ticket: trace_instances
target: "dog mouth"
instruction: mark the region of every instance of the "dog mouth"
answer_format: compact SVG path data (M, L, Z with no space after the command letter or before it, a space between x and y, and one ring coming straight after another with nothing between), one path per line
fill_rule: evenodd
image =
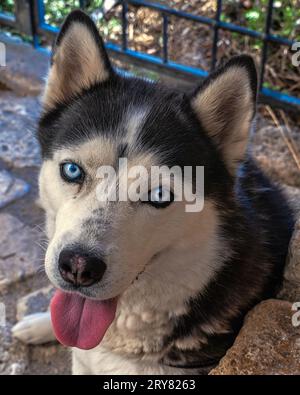
M85 350L89 350L94 348L99 345L108 329L114 320L117 307L118 297L104 300L97 300L88 298L81 294L68 291L63 291L59 289L55 293L50 305L51 319L54 332L57 339L61 344L70 347L74 347ZM135 283L144 272L149 264L162 253L158 251L137 275L131 284Z
M57 290L51 302L50 308L51 314L51 318L54 331L56 337L60 343L66 346L79 348L84 350L88 350L94 348L99 345L109 327L114 320L117 306L117 297L103 301L88 299L81 295L74 293L69 293Z

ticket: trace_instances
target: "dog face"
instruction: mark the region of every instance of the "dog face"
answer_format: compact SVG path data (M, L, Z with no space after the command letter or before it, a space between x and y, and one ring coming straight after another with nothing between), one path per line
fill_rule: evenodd
M181 275L198 289L203 280L203 287L215 269L209 262L213 262L216 244L220 244L218 206L233 196L235 176L239 162L243 160L251 121L254 113L256 90L256 72L252 61L247 57L235 58L206 81L190 96L171 91L155 83L139 79L125 77L115 73L109 61L101 39L92 21L84 14L78 11L70 15L63 26L56 42L44 97L44 112L40 121L38 135L42 150L43 163L40 175L40 197L46 212L49 241L45 262L47 275L55 286L67 291L78 292L89 298L104 300L120 295L133 284L140 281L151 281L152 276L160 277L163 285L166 270L178 279ZM199 212L186 212L186 201L164 200L164 189L160 182L151 185L149 201L112 200L99 195L99 168L109 166L115 170L117 190L124 184L133 188L135 180L129 177L120 166L119 158L127 158L127 173L137 165L149 170L154 166L204 167L204 208ZM186 266L184 258L190 252L199 259L199 278ZM191 189L195 189L195 178L189 180ZM165 258L172 257L172 263Z

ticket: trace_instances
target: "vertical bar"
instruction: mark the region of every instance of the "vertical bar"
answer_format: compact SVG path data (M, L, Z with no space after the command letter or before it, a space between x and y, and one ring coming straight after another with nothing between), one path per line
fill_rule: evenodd
M222 0L217 0L217 7L215 16L214 21L215 21L214 30L213 42L212 49L212 53L211 70L212 72L215 68L217 59L217 55L219 35L219 28L218 24L220 21L221 14L222 10Z
M45 23L45 10L44 1L42 0L36 0L37 4L38 16L38 26L40 26Z
M79 5L81 9L84 9L86 6L86 0L79 0Z
M37 32L37 23L35 11L35 0L27 0L29 1L30 13L31 28L33 40L33 45L36 49L39 45L39 38Z
M264 33L263 46L261 56L261 65L260 69L259 86L259 90L261 90L263 86L265 70L265 65L267 60L268 52L268 48L269 36L272 22L273 10L273 5L274 1L273 0L269 0L268 5L268 9L267 13L265 29Z
M127 18L128 8L127 0L122 0L122 47L123 51L126 51L127 49L128 44L127 41L127 30L128 22Z
M166 63L168 62L168 23L169 25L168 15L164 13L163 14L163 62Z
M15 9L15 28L19 31L26 34L27 35L32 36L32 37L33 42L35 38L34 35L35 31L35 27L33 23L32 5L32 0L16 0L14 1Z

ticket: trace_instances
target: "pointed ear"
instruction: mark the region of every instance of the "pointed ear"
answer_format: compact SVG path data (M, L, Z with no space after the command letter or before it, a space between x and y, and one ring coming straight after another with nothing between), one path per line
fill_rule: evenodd
M43 100L44 106L46 110L50 110L60 103L65 103L73 97L94 84L106 81L113 73L112 67L105 50L103 42L94 23L86 14L79 10L76 10L69 14L62 27L54 45L50 69Z
M238 163L242 161L245 154L251 122L254 116L255 112L257 89L257 75L255 65L251 57L244 55L233 58L224 66L211 75L193 95L191 101L192 106L202 126L220 150L231 174L235 174Z

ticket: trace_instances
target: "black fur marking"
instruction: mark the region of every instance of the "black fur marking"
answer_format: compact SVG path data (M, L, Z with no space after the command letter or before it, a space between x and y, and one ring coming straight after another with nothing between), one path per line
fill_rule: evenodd
M128 153L128 144L121 143L118 147L117 152L117 157L119 158L126 157Z
M182 350L177 348L173 346L163 358L162 357L161 363L171 366L181 368L196 369L194 368L200 369L201 374L208 373L211 369L215 367L220 359L220 355L224 355L226 353L227 349L231 347L234 341L234 337L231 333L230 335L220 335L208 337L208 344L204 346L192 349Z

